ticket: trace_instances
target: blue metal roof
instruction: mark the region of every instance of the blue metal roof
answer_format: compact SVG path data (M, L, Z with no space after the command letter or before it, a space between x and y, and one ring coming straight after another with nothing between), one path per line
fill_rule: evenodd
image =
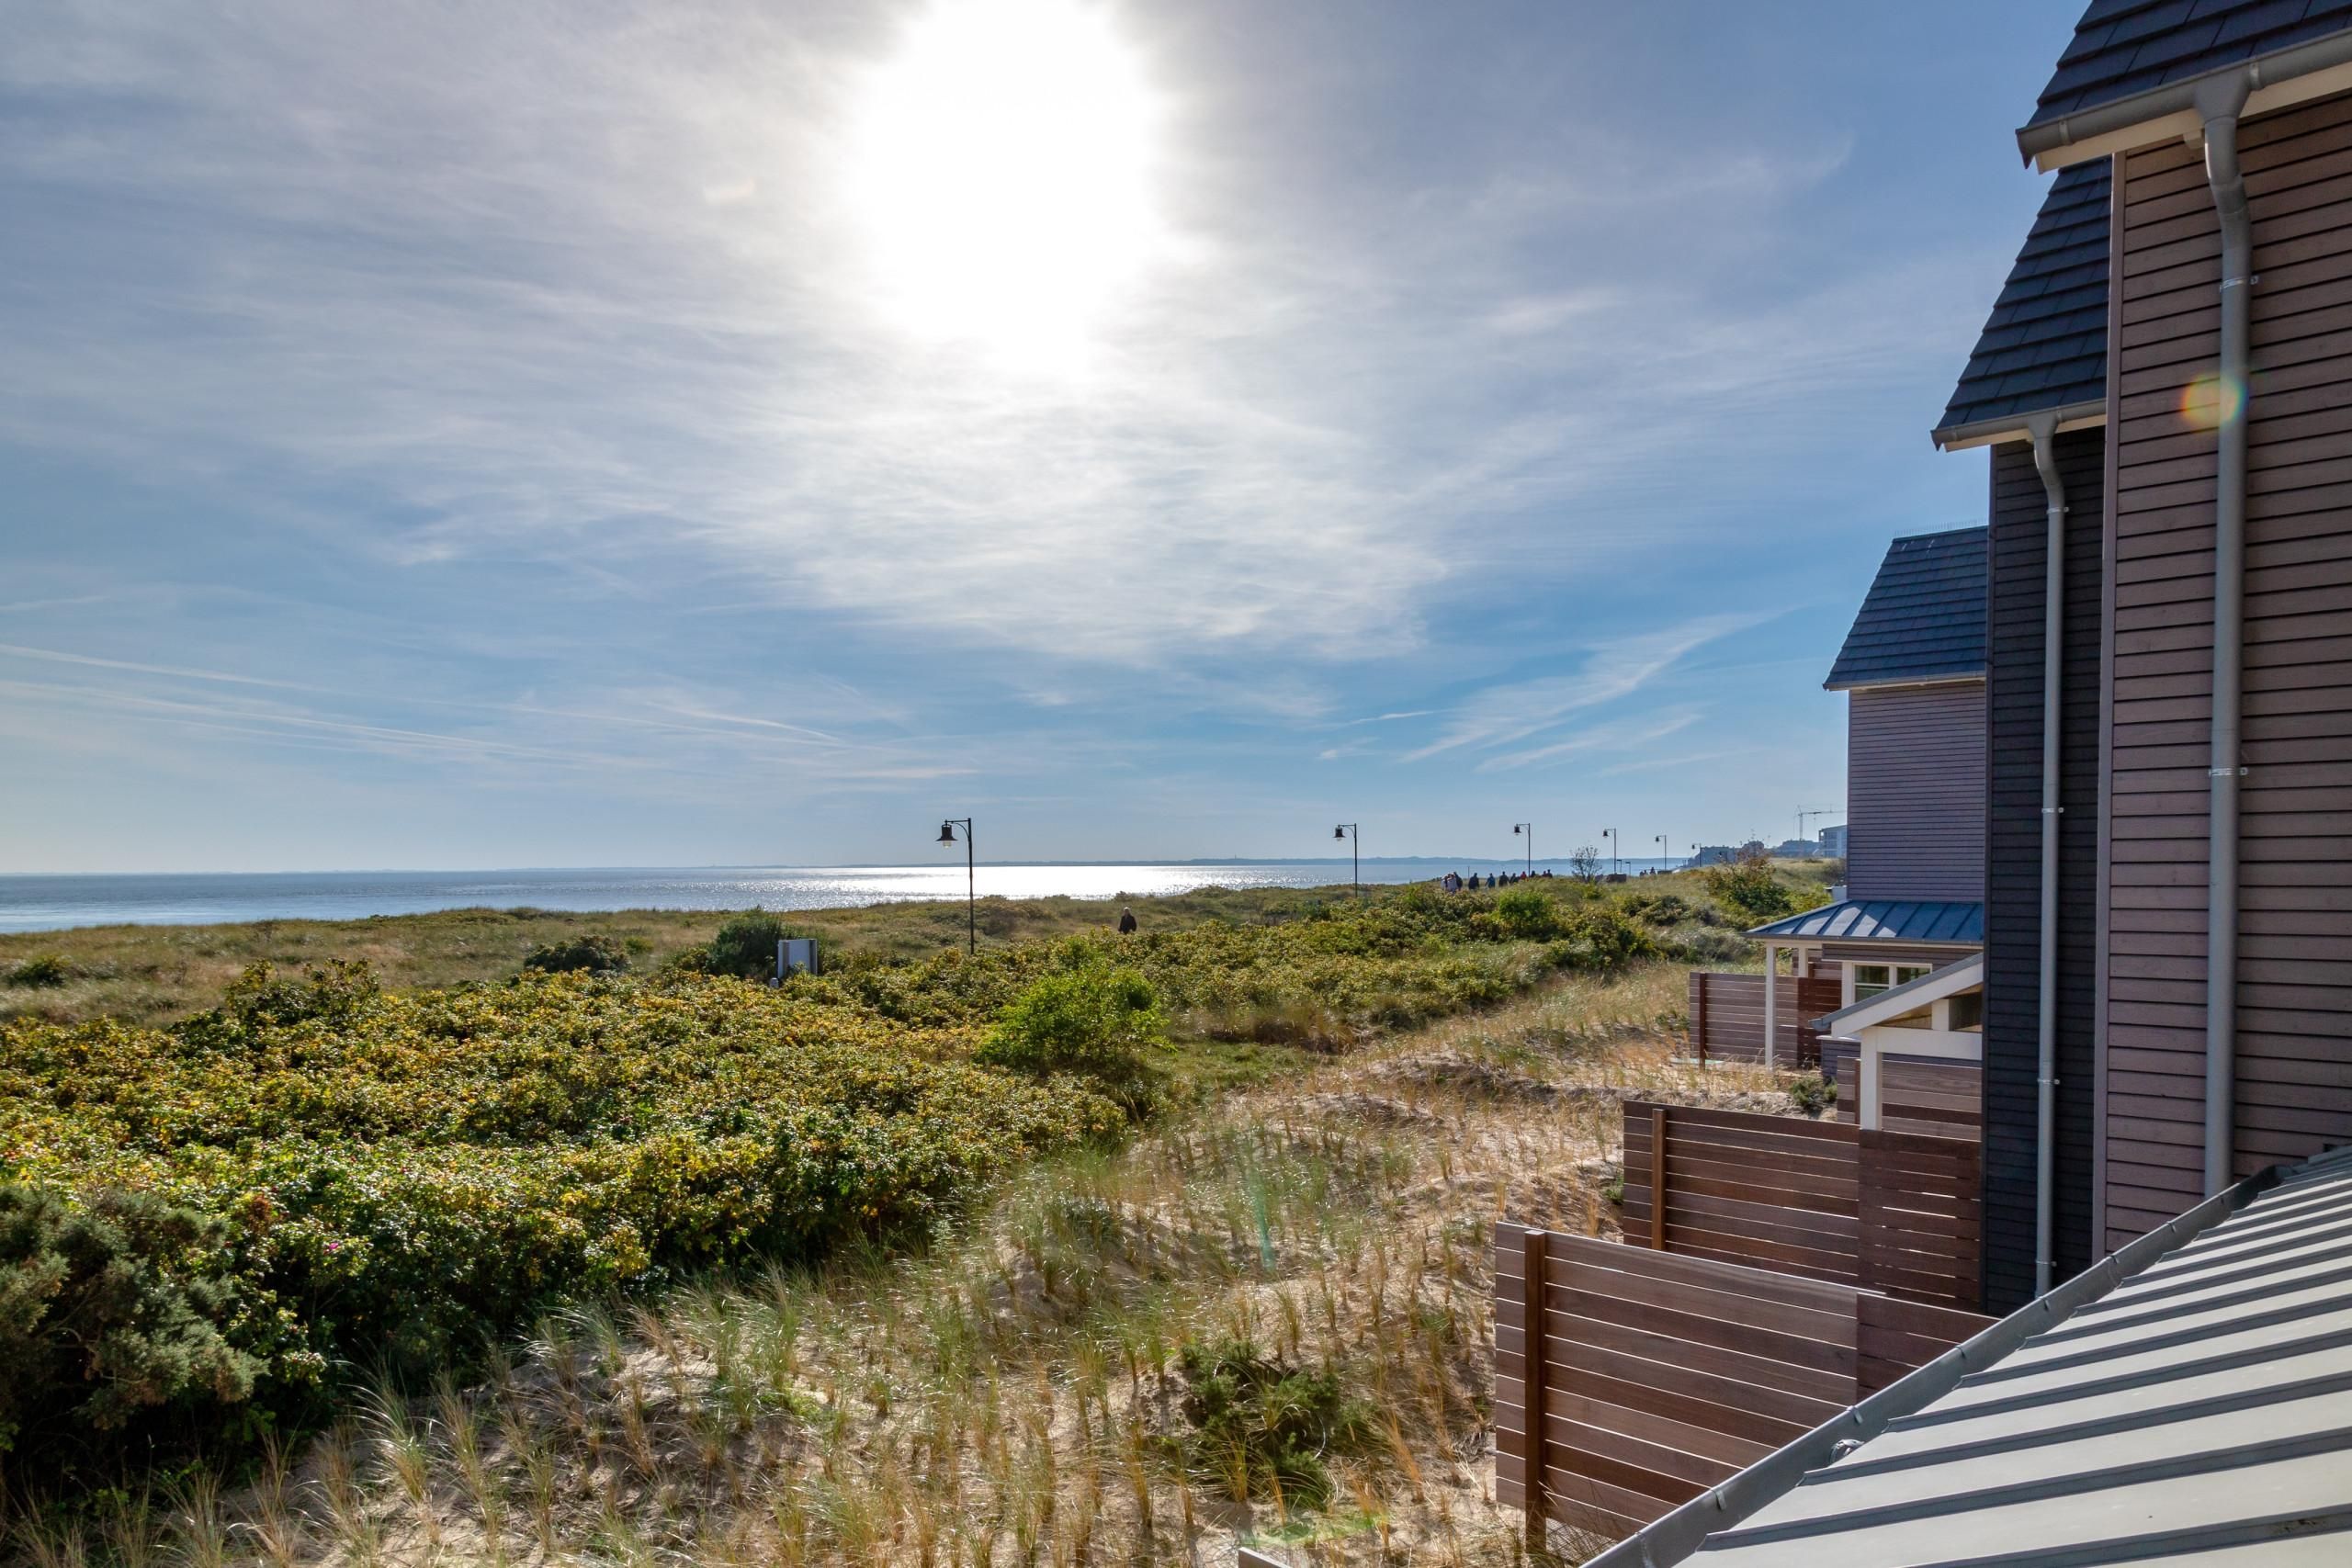
M2029 128L2215 71L2352 28L2352 0L2091 0L2039 99Z
M2070 166L2057 175L1933 435L1939 446L1965 434L2021 427L2026 414L2103 401L2106 382L2110 178L2109 163L2103 158Z
M1892 543L1824 686L1830 690L1983 675L1986 668L1986 528L1980 526L1896 539Z
M1838 941L1877 941L1981 945L1984 940L1984 905L1980 902L1879 900L1849 900L1804 912L1749 931L1749 937Z

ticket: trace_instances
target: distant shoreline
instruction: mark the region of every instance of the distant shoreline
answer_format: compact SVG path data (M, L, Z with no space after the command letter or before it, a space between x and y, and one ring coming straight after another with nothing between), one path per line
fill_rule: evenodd
M864 871L935 871L946 862L912 863L718 863L691 865L600 865L390 868L359 866L309 869L168 871L56 871L0 873L0 886L20 881L122 878L152 879L192 878L374 876L401 877L482 877L514 875L644 875L682 873L839 874ZM978 859L979 868L1193 868L1214 866L1351 865L1351 857L1254 857L1234 856L1156 860ZM1525 866L1523 856L1368 855L1361 858L1362 865ZM1623 857L1625 866L1688 868L1690 857ZM1536 858L1534 867L1566 868L1571 857Z
M944 858L934 863L896 866L543 869L539 870L0 874L0 933L119 925L188 926L276 920L350 920L480 908L583 914L641 910L707 912L760 908L779 911L855 908L887 903L962 901L968 888L966 866ZM1081 862L981 862L973 875L980 897L1102 901L1172 895L1217 886L1237 890L1347 886L1355 870L1345 858L1285 861ZM1367 886L1433 882L1449 870L1491 874L1522 869L1524 860L1375 856L1360 863ZM1569 874L1565 860L1535 862L1537 870ZM1624 870L1659 870L1663 862L1626 860Z

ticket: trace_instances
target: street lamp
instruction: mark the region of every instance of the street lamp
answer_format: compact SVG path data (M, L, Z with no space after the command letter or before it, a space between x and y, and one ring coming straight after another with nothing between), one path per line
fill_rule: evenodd
M1524 836L1526 841L1525 846L1527 872L1532 878L1532 823L1520 823L1514 825L1512 830L1515 836Z
M977 951L976 878L971 818L958 819L951 818L943 821L937 843L951 846L956 841L956 829L959 824L964 829L963 838L967 852L967 952L976 956Z
M1661 874L1669 869L1668 863L1670 859L1670 849L1667 835L1656 835L1655 840L1660 848L1660 863L1658 869Z
M1351 842L1351 864L1354 889L1361 897L1362 892L1360 861L1360 835L1357 823L1347 823L1335 826L1334 840L1345 839Z
M1611 843L1611 877L1622 874L1622 841L1617 829L1603 829L1603 837Z

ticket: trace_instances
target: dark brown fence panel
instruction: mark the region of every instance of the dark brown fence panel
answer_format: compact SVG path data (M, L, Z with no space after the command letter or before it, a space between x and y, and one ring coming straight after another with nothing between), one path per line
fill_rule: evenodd
M1931 1306L1890 1302L1853 1287L1504 1224L1495 1227L1497 1502L1603 1537L1621 1538L1715 1485L1983 1325L1984 1320Z
M1764 1058L1765 976L1759 974L1731 974L1692 971L1689 977L1689 1047L1701 1060L1761 1063ZM1796 1069L1818 1065L1819 1039L1809 1021L1842 1006L1842 982L1834 972L1800 978L1782 976L1775 985L1774 1009L1777 1019L1775 1058L1777 1065Z
M1859 1274L1860 1167L1856 1127L1792 1118L1630 1102L1624 1108L1624 1236L1629 1242L1675 1253L1849 1283ZM1666 1201L1654 1201L1662 1178Z
M1860 1134L1860 1256L1859 1284L1908 1300L1972 1310L1979 1305L1983 1229L1980 1145L1971 1140L1864 1129Z
M1880 1124L1885 1131L1980 1141L1983 1121L1983 1072L1977 1064L1883 1052L1880 1061Z
M1980 1145L1973 1140L1860 1128L1854 1124L1630 1101L1623 1107L1624 1188L1622 1219L1624 1239L1636 1247L1878 1290L1909 1300L1973 1310L1981 1304L1982 1202Z
M1532 1472L1544 1479L1538 1504L1549 1517L1599 1535L1620 1538L1734 1474L1853 1402L1860 1332L1851 1289L1570 1235L1532 1233L1507 1224L1497 1226L1498 1502L1526 1508ZM1527 1261L1531 1245L1543 1249L1540 1357L1530 1347Z
M1996 1319L1967 1311L1895 1299L1864 1291L1857 1295L1858 1350L1858 1397L1868 1397L1991 1325Z

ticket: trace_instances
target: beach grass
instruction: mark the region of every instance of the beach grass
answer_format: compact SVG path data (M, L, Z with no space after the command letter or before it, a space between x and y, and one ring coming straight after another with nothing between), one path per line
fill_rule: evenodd
M592 935L620 942L634 972L649 971L713 935L726 911L639 909L600 912L476 908L343 920L292 919L190 925L118 924L51 931L0 933L0 1015L69 1022L106 1017L140 1024L169 1021L209 1008L246 966L264 962L290 971L334 960L368 962L390 989L437 987L509 977L534 949ZM1123 907L1133 907L1148 930L1218 919L1248 924L1295 918L1316 903L1351 897L1345 886L1333 889L1201 889L1179 895L1105 900L1068 897L978 900L980 942L997 945L1109 929ZM831 955L910 960L964 944L967 908L957 900L889 903L786 913L787 924L816 936ZM40 965L39 977L10 983L27 965Z
M1033 1564L1217 1562L1249 1541L1298 1564L1525 1562L1518 1515L1493 1504L1490 1224L1501 1216L1610 1236L1623 1100L1641 1097L1791 1112L1786 1093L1760 1070L1690 1066L1674 1049L1682 967L1651 961L1610 976L1568 976L1489 1011L1445 1020L1226 1095L1111 1148L1076 1149L1012 1176L923 1247L848 1249L809 1268L705 1277L648 1299L585 1299L501 1345L478 1379L356 1396L345 1421L236 1477L195 1472L124 1493L96 1517L19 1515L9 1523L13 1556L47 1568L102 1561L218 1568L521 1568L544 1564ZM1316 1451L1281 1458L1199 1419L1201 1369L1216 1358L1253 1358L1321 1397L1332 1417ZM1547 1560L1574 1562L1589 1544L1555 1538Z

